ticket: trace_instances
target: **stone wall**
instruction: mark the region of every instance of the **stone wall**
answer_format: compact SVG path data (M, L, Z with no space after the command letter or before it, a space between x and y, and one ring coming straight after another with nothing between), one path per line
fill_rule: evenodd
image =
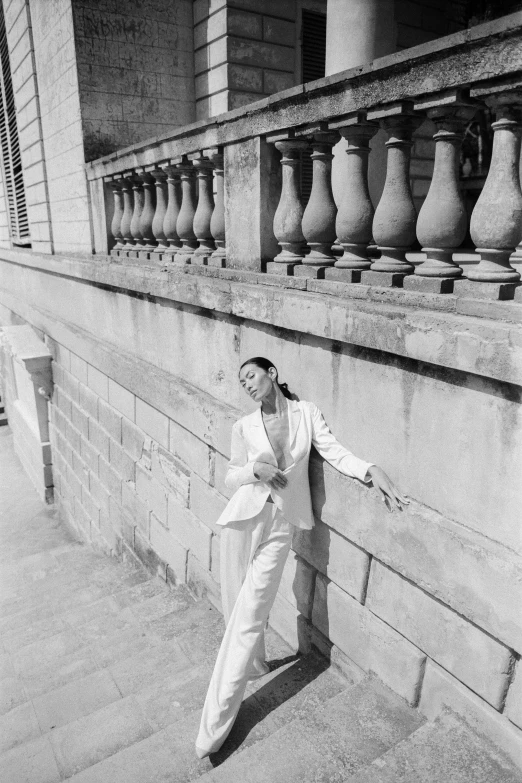
M165 133L172 128L195 121L192 0L157 0L153 2L122 2L100 3L95 0L73 0L73 10L83 131L86 160L90 160L147 138Z
M13 89L17 114L17 121L28 214L30 226L32 247L39 252L53 252L52 237L46 165L43 141L41 109L36 68L30 4L28 0L7 0L3 3L10 60ZM2 187L0 206L1 219L4 224L1 239L9 245L9 236L3 189Z
M360 456L378 462L413 499L408 511L389 515L371 488L340 475L314 455L310 471L317 525L312 532L298 532L271 618L272 626L295 646L317 645L342 665L374 672L393 689L428 714L446 704L460 711L512 752L522 749L522 723L517 698L521 677L522 629L520 623L520 483L517 478L520 461L520 388L498 379L516 368L500 358L500 325L488 320L474 328L475 319L416 309L406 327L388 305L352 303L347 311L352 337L343 325L343 300L317 293L201 277L199 269L172 277L146 268L62 261L54 265L9 253L9 263L0 262L0 319L3 324L23 318L44 334L54 359L55 385L51 413L55 493L63 514L86 539L119 556L137 557L167 580L186 581L198 595L205 591L219 607L219 528L214 524L228 497L224 482L232 421L253 408L236 381L240 360L257 353L271 356L297 396L318 402L337 437ZM437 330L444 322L457 339L452 352L453 369L431 359L442 355ZM392 336L404 330L408 349L426 360L410 359L394 350ZM496 342L498 356L480 360L479 339Z
M197 0L194 4L194 33L196 101L197 118L202 119L216 115L252 102L295 85L301 81L298 58L296 26L299 4L292 0L266 1L261 4L246 0L216 0Z
M54 252L91 252L92 247L89 204L84 168L83 140L76 55L73 26L71 0L53 0L43 3L38 0L30 0L30 6L40 108L43 145L46 164L48 201L51 217Z

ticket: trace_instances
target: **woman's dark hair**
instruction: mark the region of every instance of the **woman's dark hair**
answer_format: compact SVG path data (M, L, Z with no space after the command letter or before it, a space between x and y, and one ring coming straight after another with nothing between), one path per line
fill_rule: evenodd
M254 357L243 362L239 370L240 373L241 369L247 365L252 364L268 372L269 369L273 367L277 373L277 369L275 365L265 357ZM292 399L292 395L288 388L288 383L281 383L277 380L278 385L283 395L284 396L289 399Z

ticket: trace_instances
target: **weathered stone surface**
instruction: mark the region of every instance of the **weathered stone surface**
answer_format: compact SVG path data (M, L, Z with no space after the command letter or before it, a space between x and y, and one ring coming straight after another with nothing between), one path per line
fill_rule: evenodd
M209 446L191 432L178 424L176 421L170 420L170 439L169 450L180 458L185 465L188 466L206 481L210 482L211 460Z
M168 498L168 527L174 536L186 549L190 550L204 567L208 570L210 567L210 557L212 532L188 509L181 505L177 497L171 494Z
M137 397L136 402L136 425L153 438L160 444L166 448L169 446L169 421L167 416L161 412Z
M367 552L354 545L341 536L334 530L321 522L316 522L315 527L310 531L295 531L293 541L293 549L322 573L344 590L359 601L363 602L368 576L370 559Z
M516 666L514 678L510 684L507 696L505 708L505 714L518 728L522 729L522 668L519 660Z
M150 469L152 477L156 481L168 492L172 492L178 496L183 505L188 505L190 488L191 483L190 476L190 471L185 464L175 457L168 451L160 446L153 445L151 452L151 465Z
M190 491L190 510L206 525L216 532L220 529L216 526L216 521L222 512L228 500L196 475L191 478Z
M407 512L391 517L366 487L344 479L335 471L312 464L310 476L313 489L313 502L324 522L434 596L441 600L504 643L517 649L522 645L522 629L520 625L519 566L518 558L497 545L473 534L457 524L412 503Z
M371 569L365 606L404 636L498 710L502 707L512 661L511 652L457 614L375 560Z
M314 625L360 667L366 671L373 671L388 685L412 704L416 704L426 656L421 651L333 583L318 575L316 582L312 621Z
M109 403L132 422L135 418L135 396L129 391L113 380L109 378L108 390L109 394Z
M443 780L449 780L476 783L486 780L497 783L515 783L519 778L519 772L496 748L470 730L464 721L460 721L454 714L442 715L435 723L427 723L406 739L352 778L353 783L391 783L400 780L406 783L416 783L421 780L425 783L438 783Z
M522 732L503 716L453 677L433 662L428 660L425 673L419 705L419 710L430 720L435 720L444 710L449 709L465 718L467 724L480 734L484 734L494 743L512 758L515 764L519 765L522 757Z

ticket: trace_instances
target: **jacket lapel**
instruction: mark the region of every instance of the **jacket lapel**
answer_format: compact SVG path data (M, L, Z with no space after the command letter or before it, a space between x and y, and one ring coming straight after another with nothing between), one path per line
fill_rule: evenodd
M289 446L293 456L293 449L301 417L301 411L297 402L292 400L288 400L289 428Z
M266 454L271 457L273 464L277 467L277 461L273 450L267 435L262 418L260 407L255 412L248 417L248 428L250 441L255 450L261 454Z

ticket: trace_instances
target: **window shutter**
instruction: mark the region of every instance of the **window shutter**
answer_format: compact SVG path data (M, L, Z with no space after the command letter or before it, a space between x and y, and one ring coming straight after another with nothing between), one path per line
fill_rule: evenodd
M0 148L7 212L11 239L14 244L30 245L30 235L19 140L15 105L3 8L0 3Z
M325 77L326 31L326 15L302 9L302 32L301 37L302 45L301 49L302 57L302 83ZM312 163L309 151L302 155L301 178L301 192L304 205L308 202L312 186Z

